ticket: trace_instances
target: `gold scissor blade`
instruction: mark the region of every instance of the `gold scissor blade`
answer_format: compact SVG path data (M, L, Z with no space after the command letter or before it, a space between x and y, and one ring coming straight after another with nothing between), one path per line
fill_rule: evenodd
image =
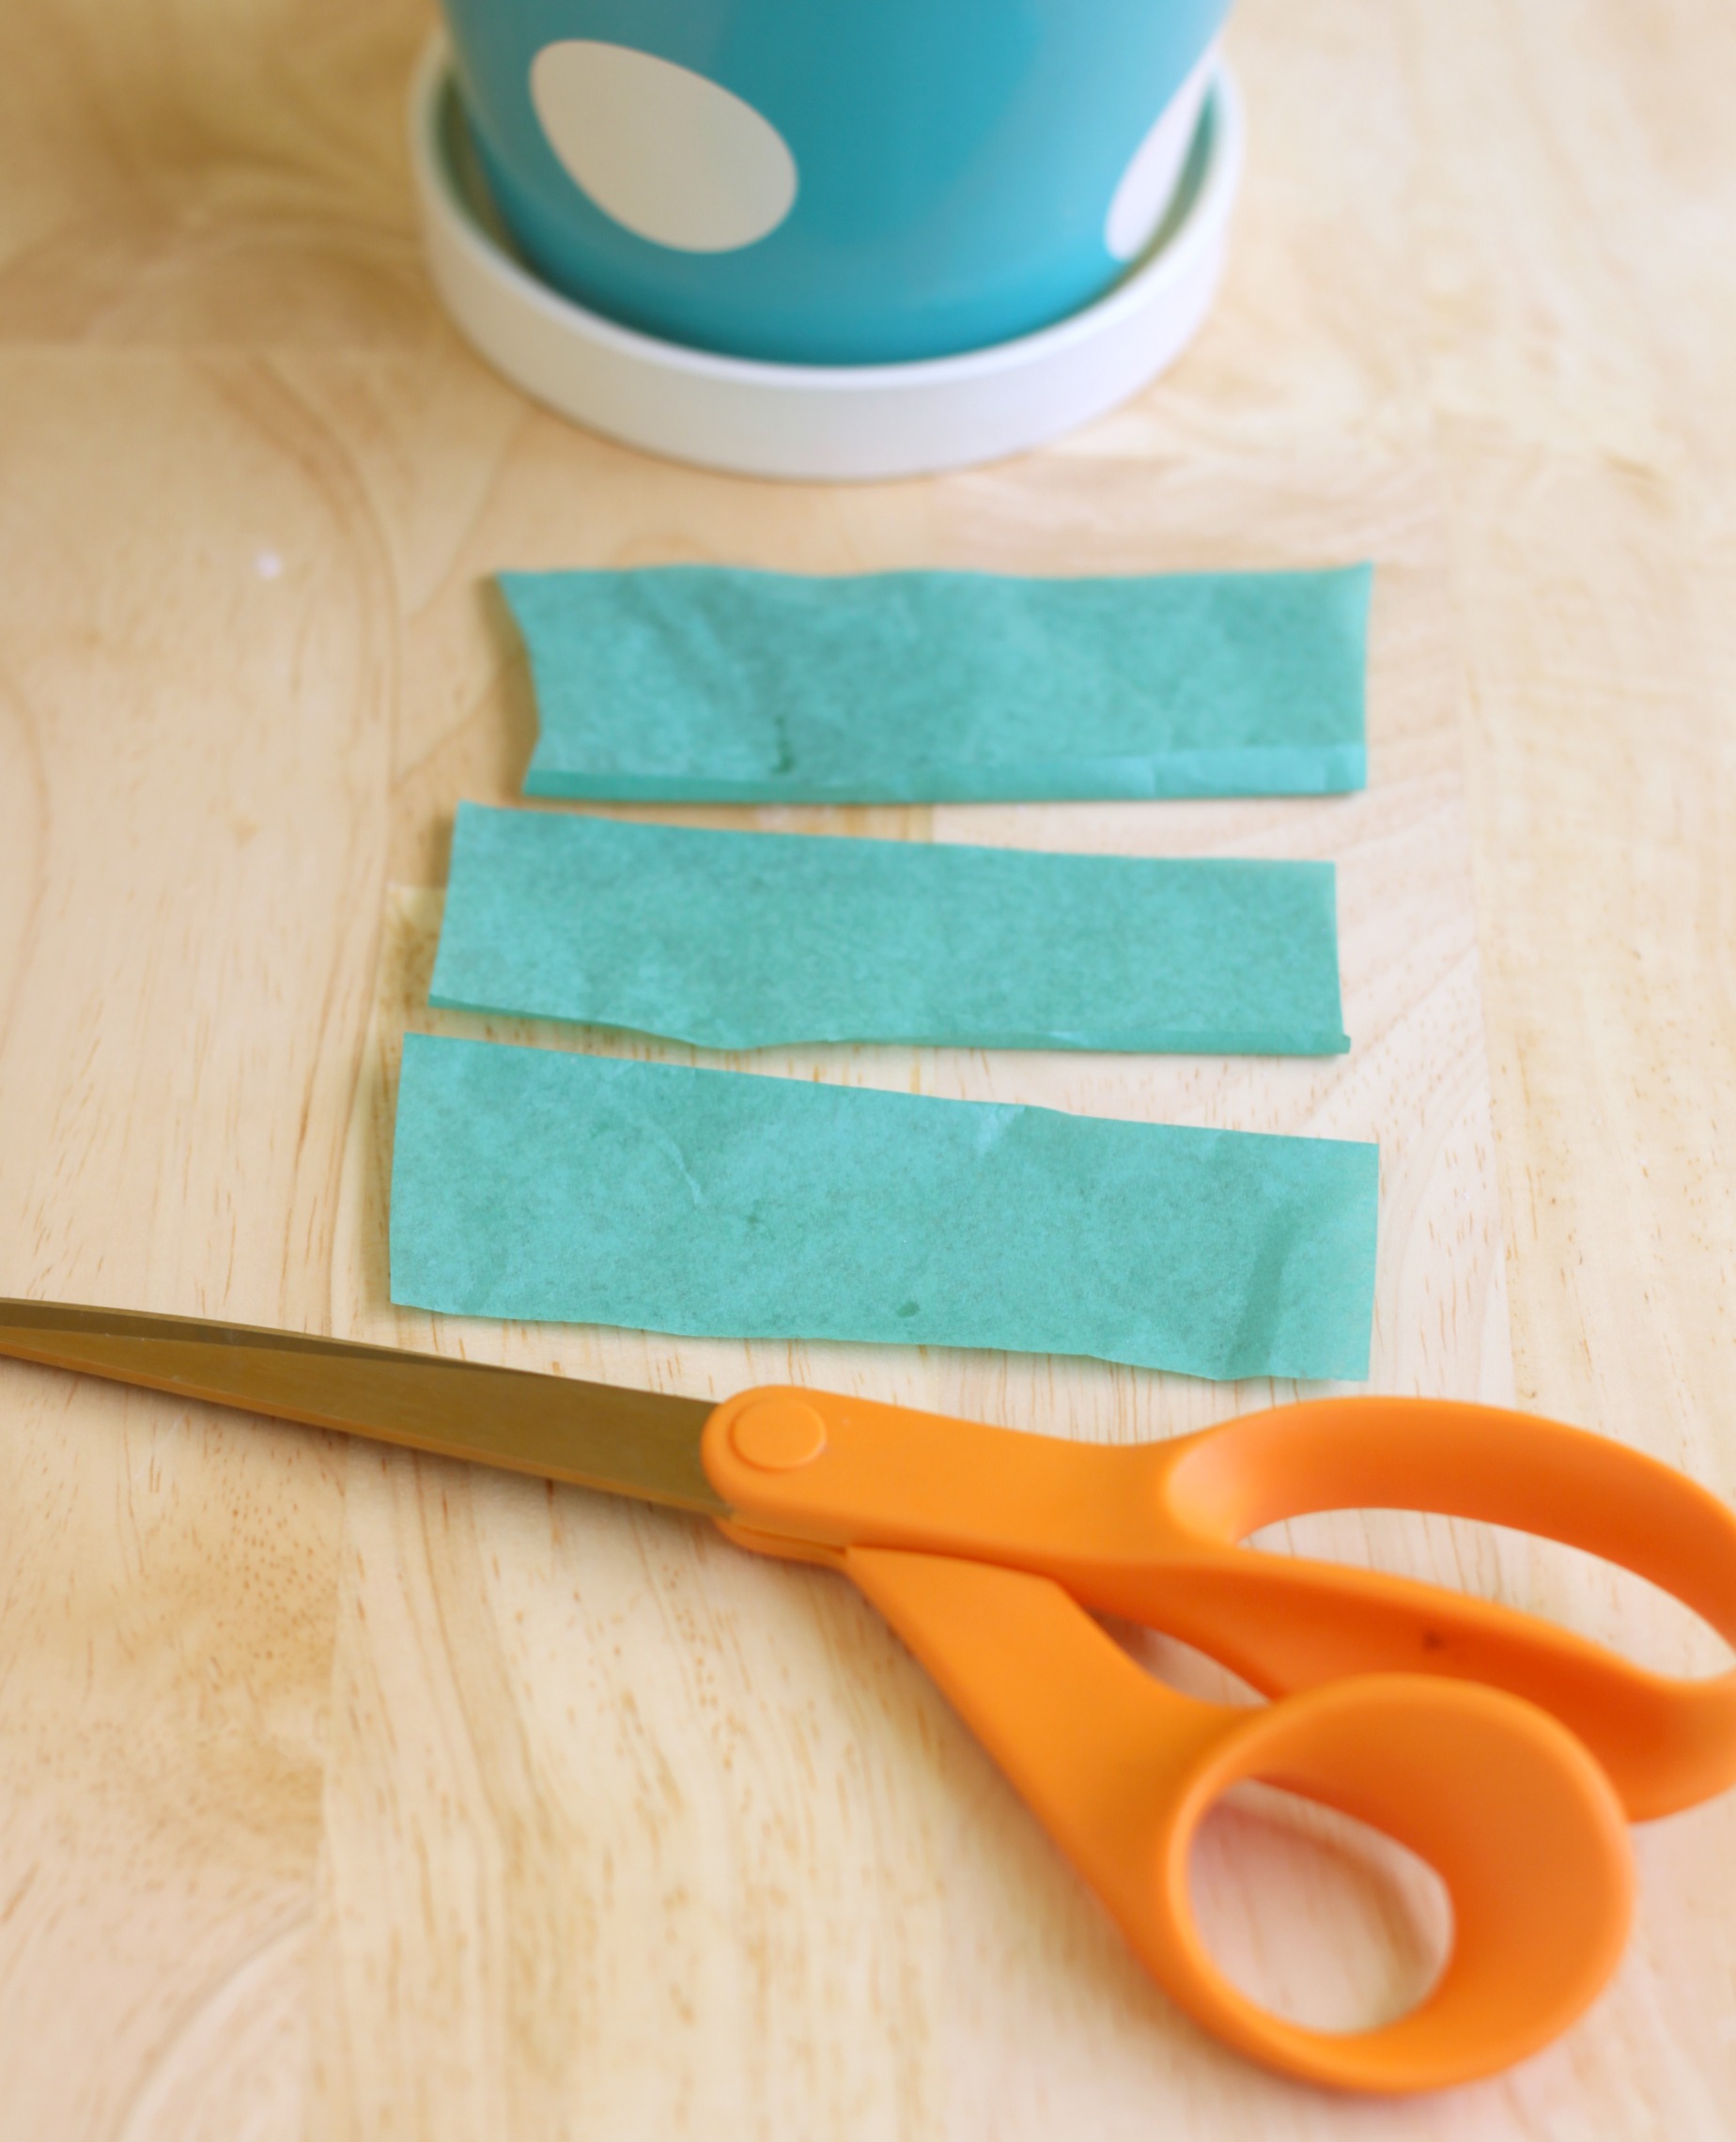
M671 1505L716 1517L728 1512L703 1473L699 1447L708 1403L338 1340L203 1320L0 1297L0 1354L214 1404Z

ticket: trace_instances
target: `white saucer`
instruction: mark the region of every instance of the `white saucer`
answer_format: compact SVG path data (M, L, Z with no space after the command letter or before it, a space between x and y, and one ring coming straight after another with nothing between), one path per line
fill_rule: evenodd
M456 322L485 358L533 396L585 426L656 454L739 473L783 478L863 481L925 474L995 459L1033 447L1107 411L1135 393L1180 355L1206 317L1219 279L1244 152L1241 103L1229 70L1219 66L1208 97L1209 137L1198 182L1145 259L1105 297L1056 326L984 349L922 362L860 366L798 365L715 355L628 330L557 294L520 264L478 183L461 130L445 39L437 34L424 53L411 91L410 139L430 272Z

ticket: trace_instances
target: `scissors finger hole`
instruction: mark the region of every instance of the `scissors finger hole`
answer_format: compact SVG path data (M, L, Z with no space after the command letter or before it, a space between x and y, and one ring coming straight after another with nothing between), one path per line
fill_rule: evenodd
M1167 1982L1196 2016L1288 2072L1366 2089L1434 2089L1497 2071L1545 2043L1582 2013L1613 1971L1629 1923L1633 1864L1620 1802L1586 1748L1542 1711L1495 1689L1409 1674L1371 1674L1309 1690L1250 1715L1231 1713L1210 1741L1180 1799L1163 1850L1165 1889L1176 1914L1161 1956ZM1341 1864L1354 1852L1411 1921L1385 1965L1346 1967L1342 1928L1307 1884L1279 1922L1269 1911L1260 1920L1259 1976L1203 1913L1212 1911L1195 1846L1216 1808L1251 1780L1353 1820L1352 1826L1307 1816L1312 1836L1329 1839ZM1323 1963L1299 1947L1286 1970L1280 1939L1312 1937ZM1429 1875L1438 1878L1449 1898L1433 1894Z
M1419 2004L1437 1983L1452 1948L1452 1907L1447 1886L1426 1861L1378 1829L1330 1808L1257 1779L1236 1783L1212 1804L1193 1834L1188 1865L1189 1899L1197 1930L1216 1966L1243 1996L1285 2021L1320 2032L1349 2033L1389 2024Z

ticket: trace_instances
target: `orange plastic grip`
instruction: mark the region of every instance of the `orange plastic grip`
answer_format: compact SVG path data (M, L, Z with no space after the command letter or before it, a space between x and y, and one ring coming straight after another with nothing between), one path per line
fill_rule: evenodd
M1408 2093L1472 2080L1530 2054L1568 2026L1596 1995L1619 1960L1630 1916L1632 1878L1625 1824L1607 1781L1582 1746L1536 1708L1492 1690L1406 1676L1365 1676L1251 1711L1198 1702L1153 1682L1055 1583L1039 1576L929 1554L848 1549L842 1564L922 1662L1105 1905L1160 1985L1198 2022L1248 2055L1287 2074L1347 2090ZM1313 2032L1271 2014L1240 1994L1214 1964L1193 1921L1188 1885L1191 1840L1210 1804L1234 1782L1256 1777L1339 1808L1406 1843L1441 1873L1454 1904L1453 1949L1439 1982L1411 2012L1372 2031Z
M1356 1673L1403 1671L1481 1682L1533 1700L1570 1726L1604 1763L1631 1816L1659 1815L1710 1795L1736 1779L1736 1672L1697 1682L1652 1674L1573 1634L1492 1603L1387 1575L1246 1549L1236 1540L1276 1518L1341 1506L1433 1510L1512 1525L1599 1553L1673 1592L1729 1639L1736 1638L1736 1519L1713 1496L1654 1461L1605 1440L1517 1413L1442 1402L1351 1399L1287 1406L1162 1445L1085 1446L812 1391L743 1393L712 1415L703 1444L707 1477L736 1510L744 1543L828 1560L859 1544L961 1557L1049 1575L1085 1605L1149 1623L1211 1653L1268 1695L1294 1692ZM751 1446L798 1419L806 1451L797 1463L755 1464Z
M1508 1526L1590 1552L1661 1587L1736 1646L1736 1513L1682 1474L1611 1440L1515 1411L1449 1402L1357 1399L1315 1402L1242 1418L1172 1446L1164 1483L1166 1515L1188 1534L1228 1544L1279 1518L1335 1508L1387 1508L1434 1512ZM1236 1550L1233 1584L1201 1584L1192 1600L1216 1633L1221 1656L1267 1690L1301 1686L1347 1670L1383 1665L1482 1681L1530 1698L1566 1724L1600 1757L1633 1819L1656 1817L1701 1801L1736 1782L1736 1669L1697 1680L1653 1673L1548 1622L1485 1602L1383 1575Z
M1212 1534L1244 1520L1248 1503L1227 1507L1234 1466L1196 1474L1185 1522L1170 1493L1178 1457L1209 1449L1210 1436L1147 1450L1093 1450L812 1392L744 1393L707 1420L702 1451L708 1477L736 1513L725 1529L745 1546L833 1563L855 1579L929 1669L1170 1995L1207 2028L1274 2069L1337 2088L1388 2092L1428 2089L1490 2073L1542 2045L1584 2010L1616 1965L1631 1911L1631 1866L1620 1803L1590 1752L1542 1710L1496 1689L1409 1673L1338 1677L1254 1712L1198 1702L1161 1686L1128 1659L1077 1604L1083 1597L1172 1627L1165 1601L1188 1594L1205 1648L1262 1598L1238 1574L1267 1561ZM1439 1983L1411 2013L1371 2032L1311 2032L1260 2010L1218 1973L1195 1929L1187 1888L1191 1839L1211 1802L1236 1780L1257 1777L1340 1808L1411 1846L1445 1879L1455 1911L1452 1952ZM1367 1605L1357 1572L1316 1572L1324 1595L1348 1600L1350 1627ZM1452 1597L1404 1586L1436 1618ZM1290 1451L1294 1471L1278 1491L1306 1496Z

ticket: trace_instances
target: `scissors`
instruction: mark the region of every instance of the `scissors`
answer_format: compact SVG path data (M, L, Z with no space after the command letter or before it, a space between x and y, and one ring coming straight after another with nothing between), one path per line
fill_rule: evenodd
M1356 1398L1293 1404L1164 1443L1088 1446L804 1389L754 1389L719 1405L318 1337L197 1320L0 1298L0 1354L662 1504L712 1519L740 1547L841 1571L879 1608L985 1745L1166 1992L1207 2030L1276 2071L1343 2090L1411 2093L1487 2075L1540 2048L1582 2012L1613 1971L1625 1940L1634 1886L1626 1824L1708 1798L1736 1779L1736 1675L1673 1680L1519 1611L1412 1580L1250 1549L1238 1543L1275 1520L1334 1508L1430 1510L1513 1527L1586 1549L1654 1582L1736 1641L1736 1515L1684 1476L1618 1444L1541 1419L1466 1403ZM1217 1971L1189 1909L1188 1848L1207 1809L1231 1785L1255 1777L1340 1809L1408 1845L1446 1881L1455 1920L1444 1973L1418 2007L1382 2026L1338 2035L1301 2027L1259 2008ZM1214 1656L1271 1700L1253 1708L1197 1700L1153 1679L1099 1626L1096 1612L1147 1623Z

